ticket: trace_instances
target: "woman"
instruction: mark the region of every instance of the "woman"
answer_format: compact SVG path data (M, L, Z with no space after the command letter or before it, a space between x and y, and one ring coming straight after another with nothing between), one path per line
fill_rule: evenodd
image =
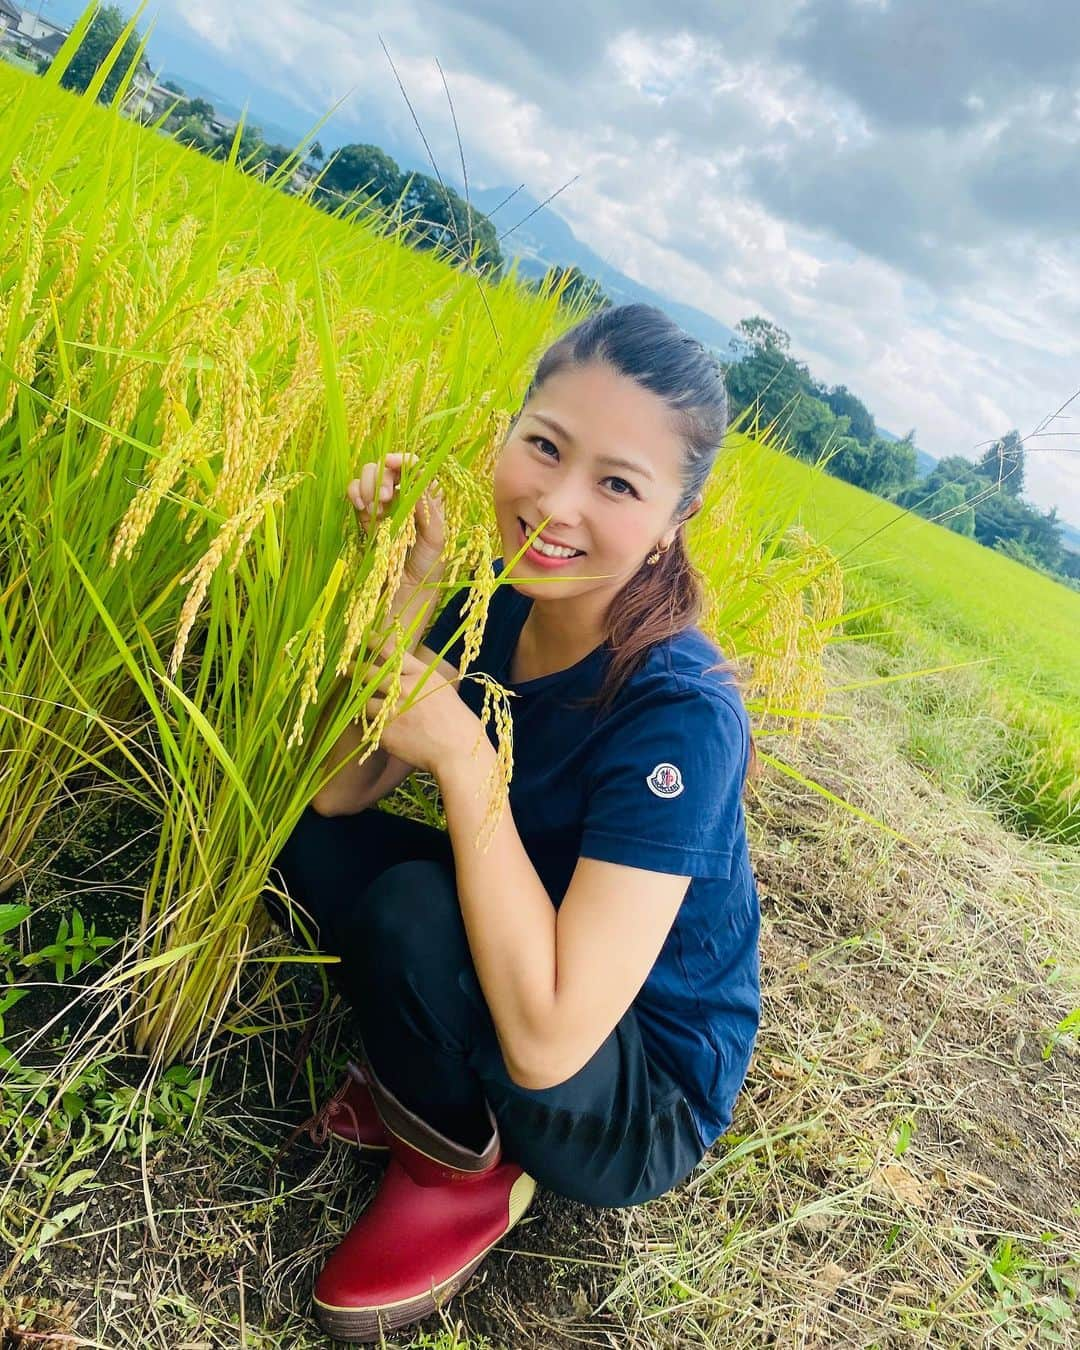
M316 797L276 862L290 894L312 917L362 1031L362 1052L325 1118L331 1132L363 1147L389 1149L389 1165L372 1203L331 1256L315 1285L316 1314L330 1335L360 1341L415 1321L458 1287L527 1209L536 1183L590 1205L629 1206L663 1194L687 1175L729 1123L758 1025L758 899L747 851L741 794L754 749L742 700L714 645L697 629L701 585L688 560L681 526L696 511L727 422L723 376L714 358L655 307L630 305L594 312L544 354L494 471L494 506L510 583L496 588L475 670L512 691L514 770L508 798L485 853L477 847L496 750L480 729L483 681L459 678L462 639L438 656L458 627L465 591L458 592L402 669L404 696L424 677L424 696L388 722L377 753L340 771ZM417 507L418 539L395 609L406 625L434 600L442 540L439 502L430 496ZM449 832L370 809L417 767L439 782ZM370 464L348 494L366 519L392 494L403 457L392 455L381 487ZM349 727L331 756L339 763L360 740Z

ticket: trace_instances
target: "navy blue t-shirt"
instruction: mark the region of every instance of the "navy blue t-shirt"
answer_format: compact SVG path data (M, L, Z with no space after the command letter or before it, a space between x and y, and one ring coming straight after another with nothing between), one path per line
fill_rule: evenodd
M556 906L562 901L580 856L693 878L668 937L634 1004L646 1052L683 1087L706 1148L730 1125L733 1102L746 1074L759 1019L759 902L746 842L742 794L749 749L749 723L739 692L728 673L708 670L722 659L717 647L695 627L655 644L601 721L596 708L572 707L573 701L597 694L612 653L603 645L567 669L514 685L509 678L510 662L532 601L503 583L492 597L480 652L468 670L487 674L518 696L509 700L513 723L513 771L509 794L512 816L526 852ZM453 596L423 641L439 652L459 627L466 589ZM484 681L463 679L458 687L464 702L479 715ZM460 636L443 655L457 667L464 648ZM495 744L494 719L489 719L488 735Z

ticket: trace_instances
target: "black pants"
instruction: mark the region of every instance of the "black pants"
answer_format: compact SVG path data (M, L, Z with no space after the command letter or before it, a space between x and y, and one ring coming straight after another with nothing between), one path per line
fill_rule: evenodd
M664 1193L691 1172L704 1152L681 1087L647 1057L632 1007L581 1071L554 1087L534 1091L517 1085L508 1075L472 960L457 897L451 843L445 831L374 809L326 819L309 806L275 862L288 893L313 919L321 951L341 957L328 971L358 1018L364 1049L377 1075L402 1103L447 1136L470 1146L484 1141L485 1097L498 1121L504 1153L548 1189L588 1204L607 1207L637 1204ZM267 894L266 903L279 922L287 921L278 901Z

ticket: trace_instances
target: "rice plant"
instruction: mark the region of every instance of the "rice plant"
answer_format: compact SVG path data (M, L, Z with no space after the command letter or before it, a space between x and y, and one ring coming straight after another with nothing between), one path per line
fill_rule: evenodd
M538 297L509 276L496 284L410 249L376 220L336 219L43 82L0 69L0 215L5 245L0 281L5 340L0 389L4 508L1 518L4 772L0 788L7 876L23 871L36 824L82 768L114 774L160 810L161 828L138 931L109 983L125 982L134 1043L160 1063L206 1046L226 1015L246 958L265 932L261 899L271 862L326 775L327 754L381 678L394 677L427 623L417 614L408 633L389 624L414 531L416 502L438 476L446 511L445 579L430 589L426 612L432 618L444 589L469 580L477 593L464 622L475 650L494 583L490 563L499 540L490 515L490 471L540 350L577 317L552 290ZM839 567L792 519L776 521L769 480L751 441L733 436L689 539L713 590L704 625L750 674L748 705L764 728L791 735L822 706L821 652L842 619ZM376 526L361 528L342 491L362 463L396 451L414 456L395 505ZM371 724L360 753L375 750L381 728ZM504 743L500 774L512 772L512 748Z

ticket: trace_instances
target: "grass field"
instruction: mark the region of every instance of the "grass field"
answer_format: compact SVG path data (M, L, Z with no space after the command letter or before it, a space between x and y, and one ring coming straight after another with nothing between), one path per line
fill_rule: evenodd
M844 565L846 609L877 608L845 626L845 632L870 637L890 658L880 664L881 675L974 661L980 664L909 684L914 710L934 711L952 702L955 720L941 719L935 736L913 736L911 748L923 765L978 799L991 798L1011 823L1071 842L1080 841L1080 594L960 535L835 478L813 472L792 457L761 448L777 484L802 502L800 518L815 537L838 555Z

